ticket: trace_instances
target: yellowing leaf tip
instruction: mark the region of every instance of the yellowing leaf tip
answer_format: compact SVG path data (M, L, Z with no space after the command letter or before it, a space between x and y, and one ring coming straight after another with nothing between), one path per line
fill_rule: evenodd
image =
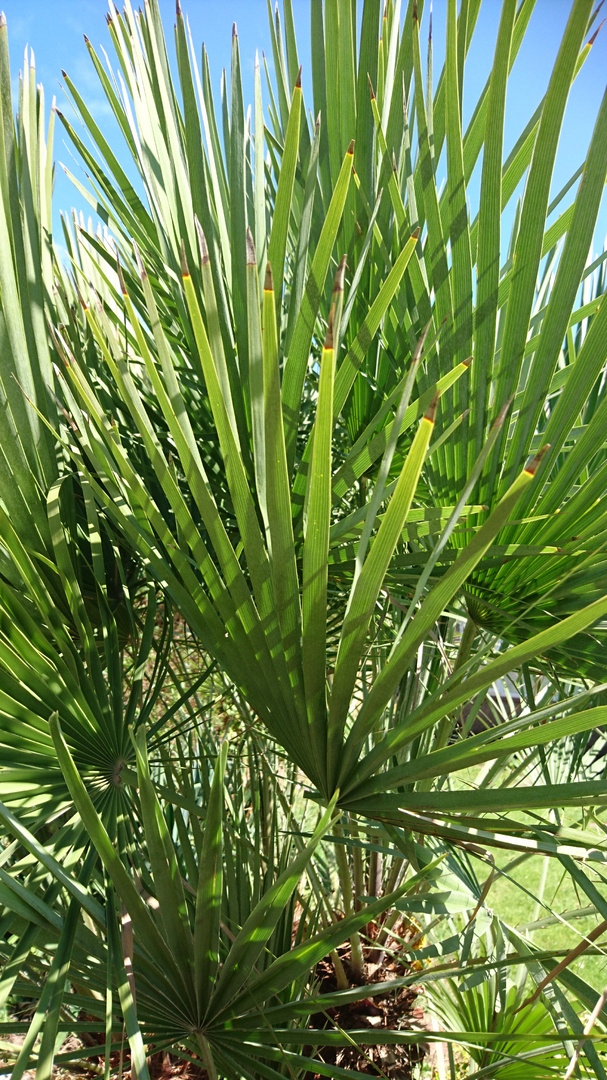
M269 260L266 264L265 276L264 281L264 291L269 292L274 292L273 278L272 269Z

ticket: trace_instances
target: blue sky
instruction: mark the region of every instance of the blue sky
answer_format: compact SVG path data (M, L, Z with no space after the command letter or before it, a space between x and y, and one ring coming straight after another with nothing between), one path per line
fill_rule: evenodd
M66 99L61 86L61 67L66 69L88 103L98 122L110 134L115 130L82 37L85 32L97 48L112 49L105 21L106 0L3 0L8 22L12 69L15 75L23 65L23 49L28 43L35 51L38 80L44 84L48 105L55 94L60 108L65 108ZM219 98L219 81L222 67L229 65L232 23L237 22L241 50L246 102L251 100L255 49L270 53L266 0L182 0L183 9L189 18L197 50L204 41L210 54L214 87ZM506 152L524 126L544 92L573 0L537 0L529 30L513 71L507 104ZM607 70L607 24L602 30L571 93L553 184L553 193L559 190L584 157L603 92ZM501 4L499 0L484 0L471 50L464 93L464 112L468 117L490 69ZM301 56L304 66L304 91L309 73L309 0L293 0ZM443 49L446 0L434 0L435 73L439 72ZM57 169L56 209L83 205L80 196ZM174 21L174 0L159 0L169 42ZM58 127L55 151L57 159L75 166L62 132ZM607 214L604 207L595 239L601 248L607 227Z

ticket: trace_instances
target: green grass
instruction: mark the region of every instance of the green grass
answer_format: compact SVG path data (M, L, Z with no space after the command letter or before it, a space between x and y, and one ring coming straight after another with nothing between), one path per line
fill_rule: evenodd
M528 923L543 919L553 914L560 915L588 906L588 901L576 888L574 883L557 860L546 860L539 856L532 856L506 875L499 875L492 887L486 902L510 925L520 930ZM528 932L530 938L539 948L561 950L574 948L583 937L596 926L600 916L593 915L584 918L566 919L543 929ZM607 984L607 949L604 955L583 956L574 962L572 969L601 992ZM496 858L497 865L504 870L511 860L507 854ZM543 889L543 906L538 905L535 895L540 895L543 873L545 874Z

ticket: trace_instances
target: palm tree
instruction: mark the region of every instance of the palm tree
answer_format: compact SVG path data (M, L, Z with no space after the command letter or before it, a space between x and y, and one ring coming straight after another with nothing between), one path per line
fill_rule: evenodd
M42 1026L39 1072L49 1077L69 969L87 1007L105 986L106 1070L118 1016L124 1021L136 1073L146 1076L146 1046L200 1056L209 1076L275 1075L311 1066L301 1047L322 1045L307 1025L319 1004L309 986L317 962L350 937L353 966L362 962L361 935L374 918L399 911L446 858L485 857L485 847L556 856L602 915L600 892L575 859L604 860L600 834L585 821L607 795L604 777L552 772L549 753L607 722L599 676L607 610L602 553L604 279L587 298L588 259L607 171L607 104L603 100L583 168L550 204L551 177L568 92L593 43L592 0L574 0L546 95L505 162L502 156L507 79L531 16L532 0L503 0L492 73L464 132L461 107L465 60L481 4L448 0L446 61L435 92L422 75L419 4L364 3L359 40L350 5L311 5L314 124L307 122L291 3L272 22L274 81L268 80L266 128L260 66L256 68L254 124L244 110L237 36L232 39L231 93L223 95L220 132L205 51L200 71L180 7L176 19L177 79L173 79L156 0L146 0L143 12L110 8L109 26L120 69L115 76L86 44L142 183L138 193L68 74L64 79L93 147L59 114L90 176L90 186L75 181L104 226L64 225L70 268L51 255L37 267L49 318L38 350L22 349L18 361L39 390L10 398L41 434L52 469L27 433L9 459L37 496L20 518L4 507L0 677L6 836L11 838L11 905L27 894L28 937L7 952L8 982L24 963L48 976L14 1076L25 1070ZM268 879L230 929L219 917L237 896L226 876L240 849L227 842L222 784L227 748L202 781L170 710L153 712L170 668L170 631L156 626L157 612L176 612L308 789L319 815L295 854L267 864ZM346 917L336 925L313 915L291 951L289 909L303 871L313 880L318 851L331 828ZM357 843L371 829L393 846L394 867L378 900L363 899ZM1 282L4 322L33 315L25 280ZM526 187L503 266L500 216L523 177ZM553 982L553 958L518 944L528 970ZM465 189L482 152L482 179L477 217L470 212ZM571 1008L561 1003L559 1053L573 1054ZM8 211L17 238L29 195L23 180ZM519 707L496 708L506 679L518 686ZM593 990L570 981L567 990L593 1009ZM579 177L578 197L549 224ZM448 179L441 193L436 176L444 149ZM181 763L178 771L159 734L163 727ZM36 952L37 931L33 911L44 920L44 945ZM177 708L187 710L192 687L180 687ZM40 808L25 784L39 785L47 806ZM323 1046L349 1037L322 1032ZM9 270L20 263L14 239ZM53 383L46 353L58 361ZM67 848L75 871L61 866Z

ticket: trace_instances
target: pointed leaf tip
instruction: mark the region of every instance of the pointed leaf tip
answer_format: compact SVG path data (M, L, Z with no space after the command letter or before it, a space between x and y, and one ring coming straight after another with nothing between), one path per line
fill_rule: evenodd
M234 22L232 28L232 37L233 39L238 37L237 26L236 22Z
M119 282L120 288L123 296L128 296L127 291L123 273L120 261L119 255L117 255L116 264L117 271Z
M256 254L253 236L250 227L247 225L246 236L246 260L248 266L257 266Z
M602 28L607 20L603 19L599 25L596 30L590 38L588 42L588 46L592 46L596 40Z
M421 231L419 227L416 227L413 231L411 235L411 238L416 240L419 238L420 234Z
M182 10L180 0L176 0L176 17L179 17L178 18L182 16Z
M185 244L182 238L180 252L181 272L183 278L189 278L190 274L187 260Z
M61 74L64 79L68 78L67 73L64 69L61 69Z
M471 365L473 361L473 357L471 356L462 361L462 363L467 369Z
M355 141L356 140L352 139L348 147L347 153L351 156L353 156L354 152Z
M417 0L414 0L412 14L413 22L419 22L418 9L417 4Z
M424 417L427 420L434 424L440 393L437 393L425 412Z
M83 34L84 41L87 46L90 46L90 40L86 34Z
M432 324L432 319L430 319L424 328L416 344L412 359L413 364L419 362L428 333Z
M334 311L332 306L331 308L328 321L326 334L324 344L324 351L332 350L334 347Z
M269 261L266 264L264 284L264 291L269 292L273 292L274 290L273 277L271 265Z
M344 254L340 260L334 281L333 294L343 292L344 287L346 264L347 266L347 256Z
M534 476L544 456L550 448L550 444L545 444L525 467L524 471L530 475Z
M134 240L133 247L137 268L141 278L143 280L147 279L147 274L139 248L136 242Z
M372 81L369 73L367 71L367 76L369 87L371 100L374 101L376 98L376 96Z
M302 66L300 65L298 73L295 84L295 89L300 89L301 87Z
M5 15L4 11L0 11L0 28L6 27L7 23L6 15Z
M195 224L201 259L201 266L208 264L210 260L208 248L205 235L197 215L195 215Z
M493 429L499 429L503 424L514 399L514 396L511 396L506 402L501 409L493 425Z

